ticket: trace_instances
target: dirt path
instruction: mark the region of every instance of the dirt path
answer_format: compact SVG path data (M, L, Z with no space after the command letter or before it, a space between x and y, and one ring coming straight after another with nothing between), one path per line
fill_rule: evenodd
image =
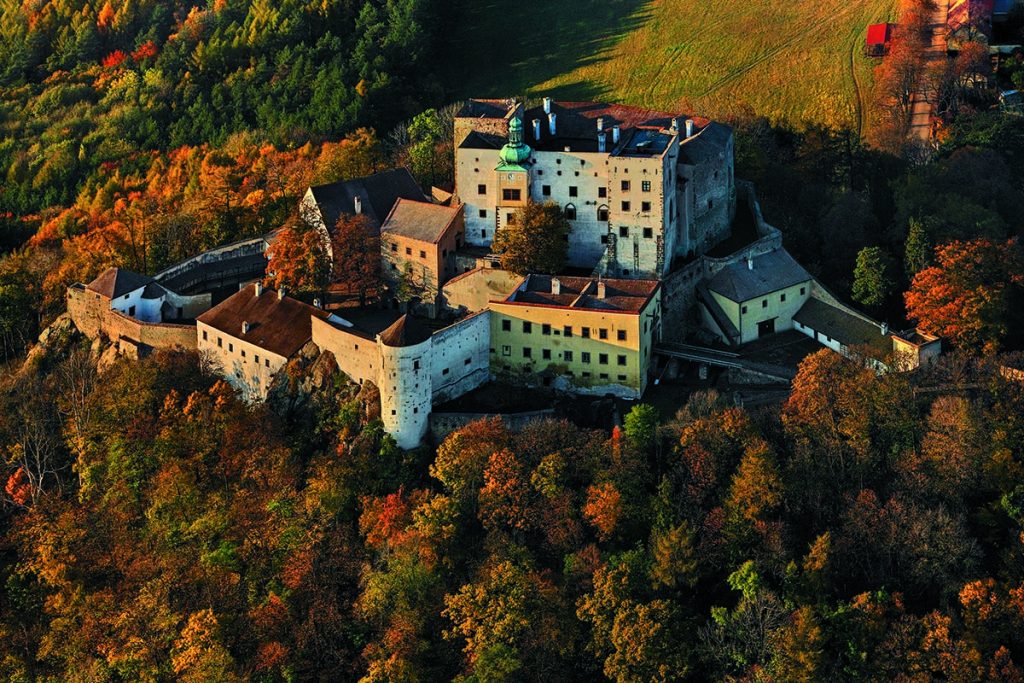
M927 72L930 66L946 58L946 28L949 5L949 0L938 0L938 6L933 16L933 20L930 26L931 39L922 56L922 64L923 72L918 89L912 100L910 122L908 133L911 140L917 140L926 144L930 143L933 111L934 104L931 100L926 82Z

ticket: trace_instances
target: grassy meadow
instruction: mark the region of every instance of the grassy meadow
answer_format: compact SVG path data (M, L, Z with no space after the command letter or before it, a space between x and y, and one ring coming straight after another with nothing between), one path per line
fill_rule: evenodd
M797 127L809 123L859 130L865 125L862 103L870 102L872 63L860 54L867 25L894 17L896 0L792 0L782 3L759 0L632 0L578 1L523 0L515 4L493 0L469 0L460 22L449 39L451 72L448 82L457 84L456 96L552 95L564 99L606 99L650 107L685 111L719 117L753 112Z

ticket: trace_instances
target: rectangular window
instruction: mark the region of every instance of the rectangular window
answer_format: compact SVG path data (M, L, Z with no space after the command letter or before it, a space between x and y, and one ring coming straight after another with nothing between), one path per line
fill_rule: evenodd
M522 351L524 359L525 358L532 358L532 349L529 347L523 347L523 351Z
M625 366L627 363L627 356L621 354L617 356L617 362L619 366Z
M521 198L521 190L517 189L504 188L503 191L503 200L508 201L519 201Z
M573 353L571 350L567 350L563 352L563 360L567 362L571 362L573 359Z
M766 299L762 301L762 308L767 308L768 304L768 303L767 299Z
M643 192L650 192L651 190L651 182L646 180L641 182L641 188Z
M742 306L741 308L741 312L742 314L746 314L748 309L747 310L747 306Z
M208 334L206 330L205 329L202 333L202 338L205 342L208 338Z
M629 236L629 228L626 226L620 226L619 229L619 236L624 238Z
M599 364L603 365L607 365L608 363L608 354L602 353L600 354L599 355Z
M522 332L527 334L532 333L532 323L528 321L523 321L522 326Z
M424 250L420 250L419 252L419 256L421 259L425 259L426 257L426 253Z
M629 201L622 201L621 204L621 211L623 212L627 212L631 210L631 205Z
M258 355L254 355L254 362L258 365L260 361L260 357Z
M626 341L627 337L627 331L625 330L617 330L617 340L620 341Z
M228 344L228 349L229 353L233 353L233 344L231 343Z
M800 290L800 294L802 297L805 293L806 288L805 287L801 287Z
M590 336L590 328L588 327L582 327L581 330L581 334L583 338L589 338Z
M511 320L506 319L501 321L502 325L502 330L507 332L512 330L511 329Z
M607 196L607 188L605 187L599 187L598 190L598 197L601 198L606 198Z
M786 294L784 293L783 292L780 296L780 302L785 302L786 300Z
M608 242L608 235L603 233L600 237L600 243L603 244L607 244Z
M652 206L651 202L647 201L643 201L641 204L641 211L644 213L650 213Z
M136 308L133 304L133 306L130 306L128 310L128 315L131 317L135 317Z
M623 374L620 374L617 376L619 381L625 381L627 380L627 376Z
M396 243L391 243L390 247L392 252L397 252L398 248L398 244Z
M542 324L542 335L550 336L551 332L551 328L550 324Z
M246 352L243 348L240 352L242 358L246 358Z
M415 360L414 361L414 370L419 370L420 368L420 361L421 360L417 359Z
M506 222L511 225L511 224L515 224L515 214L513 213L508 213L506 216Z
M653 229L649 227L645 227L644 229L643 227L643 234L644 238L652 238L653 236Z
M551 186L549 185L543 185L542 188L542 195L545 196L550 196L551 194Z
M581 361L585 364L590 364L591 362L591 353L589 352L581 352Z
M222 338L220 337L218 337L217 342L217 346L219 347L223 347Z
M472 359L471 358L467 358L465 359L464 360L464 365L470 365L472 361Z
M568 337L572 337L573 333L572 332L572 326L568 325L565 325L563 329L563 335L568 338Z
M479 184L478 187L478 194L482 195L486 194L487 190L485 184Z
M569 186L569 196L572 197L577 197L578 195L578 190L577 186Z
M480 209L478 213L480 218L487 218L487 210L485 209Z
M600 373L599 375L600 379L605 380L609 379L609 377L608 373Z
M481 232L481 238L485 238L487 237L487 233L486 229L482 229Z
M448 375L450 371L450 369L448 368L444 368L442 371L442 375Z
M406 247L405 250L406 255L411 255L412 253L412 251L410 247Z
M585 371L582 373L582 377L585 378L589 378L593 375L591 374L593 373Z
M607 340L608 338L608 332L607 328L599 328L599 339L603 340Z
M626 180L622 180L621 183L621 190L624 191L629 191L630 189L630 181Z
M545 360L550 360L551 358L551 353L550 349L543 349L542 352L542 359Z
M270 364L269 359L265 359L264 362L266 368L270 368Z

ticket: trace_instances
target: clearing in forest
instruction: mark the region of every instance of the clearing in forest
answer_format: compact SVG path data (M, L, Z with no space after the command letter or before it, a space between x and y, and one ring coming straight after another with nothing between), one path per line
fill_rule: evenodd
M791 0L782 3L763 0L606 0L602 2L531 0L510 3L493 0L471 0L447 41L451 71L448 75L456 96L551 95L560 99L603 99L662 109L678 109L720 118L749 112L798 127L807 123L860 130L865 123L873 63L861 54L868 24L894 19L896 0Z

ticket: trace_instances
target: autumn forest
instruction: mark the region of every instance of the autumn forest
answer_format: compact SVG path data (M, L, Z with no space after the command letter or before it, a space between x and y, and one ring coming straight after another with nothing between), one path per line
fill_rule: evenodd
M0 679L7 681L619 681L1024 681L1024 254L1024 120L964 98L929 159L862 143L854 131L772 123L753 112L734 118L737 176L754 182L765 214L812 276L895 328L915 325L943 337L947 351L934 366L909 373L879 373L825 349L804 359L785 401L747 409L713 389L694 391L670 411L641 402L624 409L620 425L584 426L558 416L514 432L497 419L470 423L434 446L402 451L382 427L375 390L322 367L292 366L265 404L249 405L194 354L178 351L98 363L96 347L57 320L70 284L89 281L111 265L149 274L204 250L295 224L297 201L308 186L406 166L424 189L453 181L452 92L436 63L453 57L444 37L466 0L213 0L38 0L0 3L0 646Z

